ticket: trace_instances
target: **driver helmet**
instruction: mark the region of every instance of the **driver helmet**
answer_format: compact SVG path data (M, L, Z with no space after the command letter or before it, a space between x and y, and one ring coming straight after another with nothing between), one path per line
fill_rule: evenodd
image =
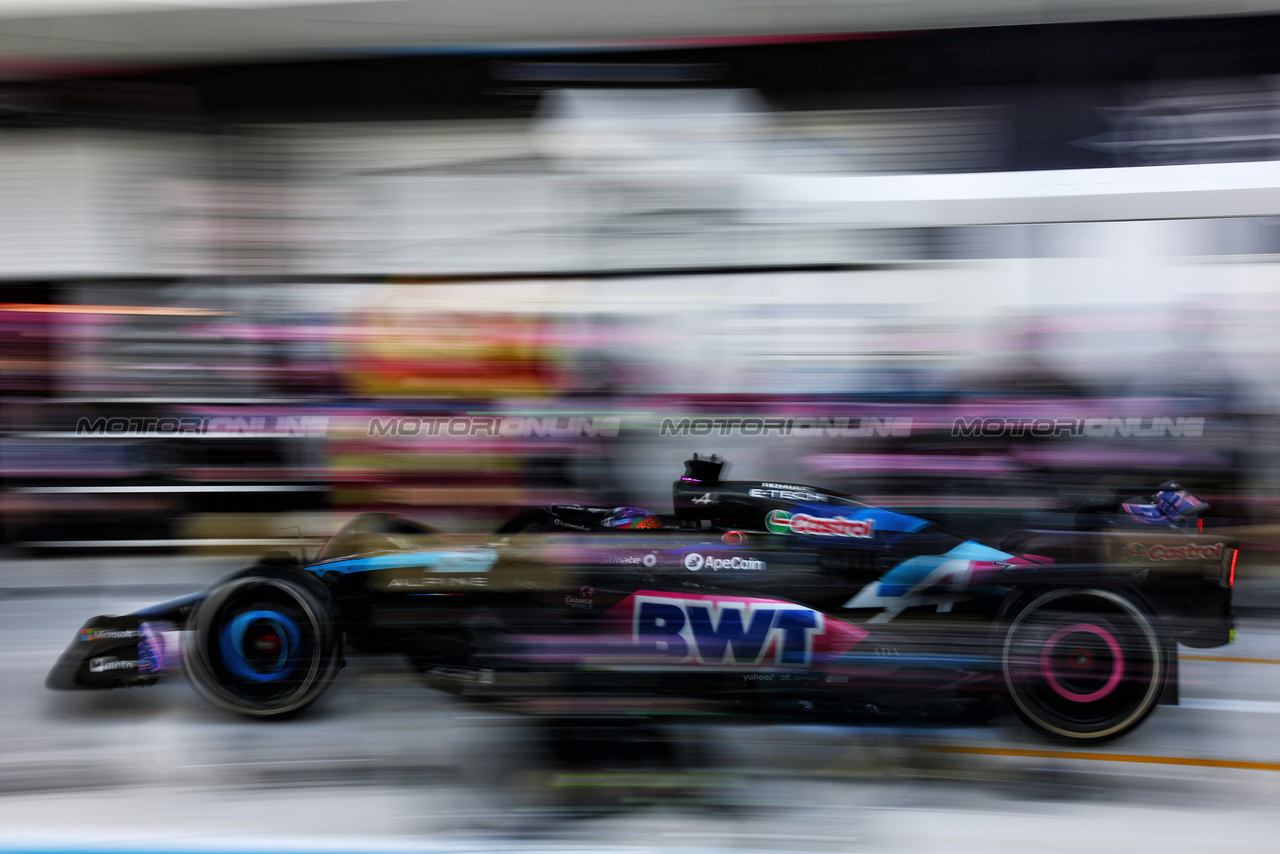
M619 529L659 529L663 527L657 517L645 509L633 507L618 507L613 510L611 514L601 521L602 526Z

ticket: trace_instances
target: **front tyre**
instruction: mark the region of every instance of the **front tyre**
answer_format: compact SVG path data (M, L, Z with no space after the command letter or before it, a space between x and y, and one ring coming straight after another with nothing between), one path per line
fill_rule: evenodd
M270 571L233 578L215 587L187 622L191 635L185 649L185 664L192 684L204 698L224 710L255 717L275 717L296 713L315 701L327 689L339 669L337 636L327 607L306 579L292 578L288 573Z
M1054 736L1083 741L1103 741L1121 736L1141 723L1157 705L1165 677L1162 643L1149 617L1129 599L1110 591L1091 589L1066 589L1043 593L1016 614L1005 633L1001 665L1011 707L1022 720L1036 730Z

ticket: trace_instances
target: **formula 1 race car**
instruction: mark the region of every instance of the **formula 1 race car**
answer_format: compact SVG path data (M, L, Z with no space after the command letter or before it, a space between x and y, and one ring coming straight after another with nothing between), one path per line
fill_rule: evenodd
M863 504L849 496L798 483L722 481L722 461L693 457L673 486L674 514L662 515L635 508L556 506L526 510L478 542L446 537L423 525L380 512L356 516L311 561L278 552L202 592L119 617L95 617L86 624L47 678L52 688L107 688L151 684L175 662L174 640L179 640L187 675L199 693L220 708L260 718L296 713L323 695L342 666L344 647L375 648L404 655L429 681L475 697L582 702L588 697L691 698L720 712L818 720L854 720L930 709L979 713L1005 703L1030 727L1052 736L1098 742L1134 729L1160 703L1177 703L1177 643L1206 648L1230 642L1233 625L1231 603L1238 549L1235 540L1202 532L1197 518L1207 505L1177 484L1131 489L1086 506L1067 523L1016 532L997 548L960 538L921 518Z

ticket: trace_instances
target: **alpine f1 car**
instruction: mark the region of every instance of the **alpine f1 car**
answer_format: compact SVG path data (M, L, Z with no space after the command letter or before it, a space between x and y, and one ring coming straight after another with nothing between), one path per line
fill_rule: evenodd
M674 514L661 515L635 508L556 506L526 510L482 540L448 538L426 526L381 512L356 516L311 561L277 553L201 592L130 614L90 619L48 676L52 688L109 688L151 684L180 657L199 694L223 709L259 718L293 714L317 700L334 681L349 646L400 653L433 683L472 695L498 697L679 697L732 713L851 720L912 709L988 710L1004 702L1032 728L1055 737L1098 741L1122 735L1178 696L1177 644L1208 648L1230 642L1237 543L1226 537L1205 534L1197 520L1207 505L1178 484L1127 490L1083 508L1066 523L1015 532L997 548L959 537L927 521L817 487L790 483L721 480L723 461L694 457L673 485Z

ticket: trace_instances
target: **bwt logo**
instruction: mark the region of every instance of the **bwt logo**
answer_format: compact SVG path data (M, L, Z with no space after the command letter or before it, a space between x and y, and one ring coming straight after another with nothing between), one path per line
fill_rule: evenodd
M675 662L721 665L761 665L768 656L778 665L805 666L812 661L814 638L824 632L824 616L820 612L783 602L761 601L724 601L636 595L633 608L633 641L644 652L658 655Z

